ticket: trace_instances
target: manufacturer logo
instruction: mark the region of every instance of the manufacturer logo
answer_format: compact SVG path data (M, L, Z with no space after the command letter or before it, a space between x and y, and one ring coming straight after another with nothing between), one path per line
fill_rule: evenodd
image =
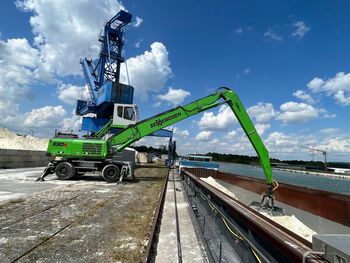
M165 123L180 116L181 116L181 112L180 112L173 114L166 117L162 119L158 119L154 122L150 124L151 129L152 128L156 126L158 127L161 126Z
M63 147L67 147L67 143L61 142L53 142L53 146Z

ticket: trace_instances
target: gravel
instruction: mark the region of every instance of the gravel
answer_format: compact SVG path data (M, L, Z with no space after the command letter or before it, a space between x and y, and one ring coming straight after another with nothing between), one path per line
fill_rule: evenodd
M295 233L301 237L311 242L312 242L312 235L317 233L308 227L298 219L295 215L273 216L263 212L258 211L264 216L267 217L275 222L288 229ZM200 179L221 191L237 200L238 200L232 191L228 190L228 189L217 182L214 178L210 177L206 178L202 178Z
M5 128L0 128L0 149L6 149L27 150L31 150L46 151L47 149L49 139L44 139L33 137L29 135L18 135L15 133Z

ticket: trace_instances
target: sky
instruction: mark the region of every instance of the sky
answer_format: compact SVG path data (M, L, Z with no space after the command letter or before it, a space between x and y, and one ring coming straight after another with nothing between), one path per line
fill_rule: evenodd
M272 157L283 159L324 160L322 154L302 147L307 147L326 150L329 161L350 161L350 61L348 54L350 43L350 1L293 0L289 1L239 1L223 0L218 2L208 1L139 1L47 0L2 0L0 7L0 126L22 134L33 134L39 137L51 137L56 129L79 130L81 119L74 115L75 101L87 97L85 83L79 61L82 57L97 58L99 49L98 37L103 25L122 8L133 15L132 23L128 25L125 34L125 52L131 84L135 89L135 102L143 119L177 106L186 104L215 92L220 87L229 87L237 93L248 112ZM185 120L173 126L179 154L215 152L254 155L254 151L230 109L224 105ZM166 143L163 138L140 139L139 144L158 146ZM126 69L122 67L122 82L126 83Z

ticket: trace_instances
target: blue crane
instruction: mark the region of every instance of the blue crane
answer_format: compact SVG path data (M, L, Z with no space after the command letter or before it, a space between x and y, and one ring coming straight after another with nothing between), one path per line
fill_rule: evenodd
M76 113L78 115L83 116L81 130L93 135L97 133L101 134L101 130L108 130L109 133L116 134L120 132L125 127L138 121L138 113L137 106L133 104L134 94L134 89L132 86L120 83L120 76L121 64L125 62L122 52L124 44L124 39L123 37L125 28L131 21L132 15L125 11L121 10L105 24L104 28L98 40L101 44L99 58L94 60L86 58L80 60L80 62L89 91L89 100L77 100ZM150 135L152 136L163 137L169 137L172 142L173 130L162 129ZM113 124L113 130L107 127ZM87 115L92 113L93 117Z

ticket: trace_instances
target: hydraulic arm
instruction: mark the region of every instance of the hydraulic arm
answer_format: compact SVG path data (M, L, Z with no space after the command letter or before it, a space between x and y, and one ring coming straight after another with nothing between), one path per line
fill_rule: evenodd
M126 162L121 161L117 162L113 160L115 150L120 152L128 146L144 137L156 132L166 127L192 116L226 103L232 110L256 152L258 156L265 175L268 186L268 190L263 196L261 203L265 206L270 208L274 206L273 192L275 188L275 183L272 177L269 154L239 98L233 91L227 88L222 88L214 93L201 99L195 101L186 105L177 107L126 127L106 140L100 139L105 135L109 133L114 127L113 120L110 121L96 133L94 138L86 139L68 138L56 137L50 140L47 153L57 158L50 163L40 178L41 181L47 175L55 172L60 179L68 179L72 177L77 173L83 173L95 170L101 171L103 176L107 182L115 182L122 179L124 174L130 174Z
M235 115L240 124L259 157L260 162L263 168L268 185L272 185L273 182L269 156L268 152L254 126L250 118L236 93L227 88L221 88L216 92L208 96L183 106L178 107L144 120L128 127L123 130L118 134L113 136L107 140L108 148L112 146L117 146L117 151L121 151L128 146L142 138L156 131L176 123L182 120L225 103L227 103Z

